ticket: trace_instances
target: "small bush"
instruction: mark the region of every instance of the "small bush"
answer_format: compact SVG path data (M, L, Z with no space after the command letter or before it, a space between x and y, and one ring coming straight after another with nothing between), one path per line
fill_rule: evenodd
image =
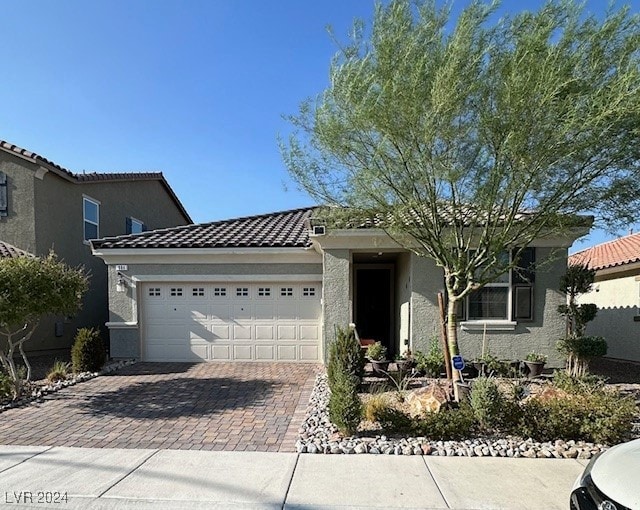
M494 379L487 377L478 377L473 383L470 396L470 404L475 418L482 428L489 429L494 429L499 427L502 422L502 413L505 403L505 398L500 391Z
M361 380L364 373L365 358L360 345L352 329L336 328L336 339L329 344L329 357L327 367L328 383L331 388L334 383L336 371L346 371Z
M14 386L9 376L4 373L5 372L0 371L0 399L3 399L11 397L13 393L13 388Z
M553 384L558 388L563 390L568 393L582 395L587 394L591 394L604 389L605 385L605 379L597 375L589 374L582 376L572 376L564 370L558 370L554 372L553 380Z
M387 354L387 348L380 343L382 342L376 341L376 342L368 346L367 351L367 356L370 360L377 361L382 361L386 360Z
M73 371L77 373L86 371L95 372L101 369L105 362L106 354L105 348L102 340L99 331L94 329L82 328L77 332L71 353Z
M415 351L414 358L416 362L416 368L418 371L425 372L428 376L435 377L439 377L440 373L444 368L444 355L437 337L431 339L429 350L426 354L420 351Z
M54 383L66 379L69 371L69 364L59 360L55 360L53 366L49 371L46 378L49 382Z
M419 419L414 421L414 432L418 435L427 437L433 440L460 440L469 438L474 434L476 427L476 422L473 411L468 403L462 403L458 408L444 409L437 413L426 413Z
M410 432L413 428L413 421L410 416L399 410L391 406L379 408L376 415L377 420L383 431L391 433L401 433Z
M336 370L334 373L334 381L328 405L330 421L337 426L340 432L348 436L355 434L361 419L362 413L362 404L357 391L359 383L358 379L353 375L342 370Z
M390 402L389 404L388 399L384 394L378 393L380 394L374 394L369 397L364 404L363 409L363 415L365 419L372 422L377 422L382 410L390 407Z
M621 397L618 393L601 390L590 394L576 395L566 398L555 398L544 401L532 398L523 405L523 417L520 429L521 435L528 436L540 441L551 441L557 439L574 439L606 444L614 444L627 440L633 429L632 422L638 411L633 399L629 397Z

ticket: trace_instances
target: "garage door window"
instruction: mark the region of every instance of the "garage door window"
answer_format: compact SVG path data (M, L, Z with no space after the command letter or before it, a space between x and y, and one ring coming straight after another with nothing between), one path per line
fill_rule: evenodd
M227 295L227 291L226 288L220 287L215 287L213 291L213 295L217 297L223 297Z
M161 289L159 288L149 288L148 291L148 295L151 297L160 297L161 295Z
M316 292L315 287L304 287L303 290L303 297L312 297L316 295Z
M249 296L249 291L247 287L240 287L236 288L236 296L239 297L245 297Z
M261 297L267 297L271 296L271 289L269 288L260 287L259 289L258 287L258 296Z
M280 289L280 296L283 297L292 297L293 295L293 288L291 287L285 287Z
M192 296L197 297L204 297L205 293L204 288L200 287L198 288L192 288Z
M183 289L181 288L171 288L170 291L170 296L175 297L179 297L183 296Z

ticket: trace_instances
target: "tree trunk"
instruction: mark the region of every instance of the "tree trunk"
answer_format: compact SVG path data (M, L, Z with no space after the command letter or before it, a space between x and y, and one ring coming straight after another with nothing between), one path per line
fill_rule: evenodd
M457 329L457 315L456 313L458 300L454 297L451 296L451 292L448 291L447 318L447 338L449 350L452 360L454 356L459 356L459 351ZM454 395L456 401L459 401L458 386L456 383L462 381L461 372L451 367Z

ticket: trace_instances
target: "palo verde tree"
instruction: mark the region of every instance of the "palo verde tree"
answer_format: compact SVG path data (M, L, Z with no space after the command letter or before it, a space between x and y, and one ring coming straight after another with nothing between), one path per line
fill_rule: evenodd
M640 203L640 71L639 66L640 20L626 8L611 10L601 19L586 15L581 7L570 1L550 1L537 12L524 12L497 19L497 3L472 2L453 23L448 8L439 8L434 0L394 0L376 5L371 27L356 21L349 42L340 47L330 66L330 85L323 93L302 103L298 114L290 117L294 130L290 138L280 144L285 162L293 178L317 201L354 218L371 218L403 247L430 259L443 269L448 301L448 342L452 354L458 354L456 307L467 295L516 266L521 250L538 237L565 235L585 223L584 213L609 220L613 227L629 219ZM513 257L500 256L511 249Z
M30 380L31 368L23 348L24 343L30 339L41 317L47 314L69 315L75 313L81 305L81 299L88 286L87 278L82 269L73 269L58 260L53 253L45 258L29 257L29 256L0 259L0 338L4 338L0 351L0 362L14 384L14 397L18 397L22 386L21 376L14 362L14 356L19 352L27 369L26 380Z

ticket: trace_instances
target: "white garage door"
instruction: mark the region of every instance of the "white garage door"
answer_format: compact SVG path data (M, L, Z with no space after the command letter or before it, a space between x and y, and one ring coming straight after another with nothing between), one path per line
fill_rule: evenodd
M149 361L286 361L317 362L320 358L320 283L244 283L232 283L144 284L142 288L142 301L143 359Z

